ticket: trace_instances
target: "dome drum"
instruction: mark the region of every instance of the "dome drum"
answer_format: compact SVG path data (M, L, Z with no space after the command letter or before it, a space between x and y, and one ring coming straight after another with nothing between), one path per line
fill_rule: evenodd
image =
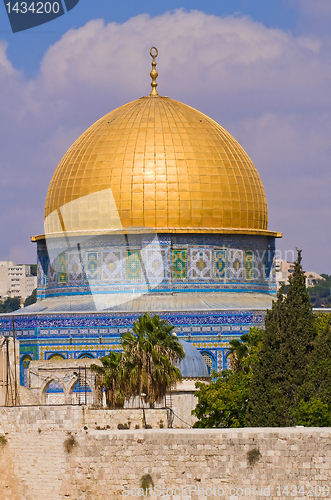
M206 234L161 234L138 235L106 235L80 240L72 237L70 247L65 246L66 240L62 238L52 238L53 248L47 247L44 240L38 240L38 297L62 296L76 294L107 293L111 294L136 293L163 293L235 291L271 292L275 290L274 247L274 238L269 236Z

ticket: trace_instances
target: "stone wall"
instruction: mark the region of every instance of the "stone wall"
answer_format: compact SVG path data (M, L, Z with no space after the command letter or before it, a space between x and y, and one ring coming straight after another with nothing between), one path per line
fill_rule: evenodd
M69 431L73 430L77 431L96 430L116 430L120 428L129 429L141 429L145 427L145 422L149 428L167 428L168 413L166 409L122 409L116 410L96 409L92 409L85 406L71 405L46 405L42 406L0 407L0 433L15 431L26 432L38 432L39 434L44 431Z
M135 416L131 415L132 421L130 430L103 429L111 419L109 412L100 410L88 410L84 407L63 407L0 408L0 498L6 500L96 500L144 498L139 490L142 478L154 483L154 492L148 497L164 499L229 499L252 498L256 499L303 498L331 498L331 428L213 429L209 430L191 429L132 429ZM156 425L166 417L163 410L155 410L147 418ZM124 415L117 412L114 416L114 422Z

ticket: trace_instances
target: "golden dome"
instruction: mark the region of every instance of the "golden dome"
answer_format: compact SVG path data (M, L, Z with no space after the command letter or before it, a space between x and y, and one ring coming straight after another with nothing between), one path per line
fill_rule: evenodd
M64 230L71 233L93 232L108 232L121 229L147 228L164 233L181 232L229 233L234 232L256 234L278 235L267 230L268 219L267 204L264 188L258 173L249 157L236 140L216 122L200 112L184 104L156 94L141 98L116 109L99 120L78 138L62 159L51 181L47 195L45 210L45 229L47 234L59 233Z

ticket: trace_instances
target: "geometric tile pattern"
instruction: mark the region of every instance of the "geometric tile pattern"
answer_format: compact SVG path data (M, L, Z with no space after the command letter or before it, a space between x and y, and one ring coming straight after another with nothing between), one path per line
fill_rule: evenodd
M219 350L217 353L217 371L219 372L223 370L223 350Z
M191 247L187 249L172 249L171 253L172 259L168 261L169 247L148 246L140 250L126 250L122 247L98 251L86 251L62 253L54 258L50 266L47 256L39 255L38 260L38 289L47 288L47 282L53 290L53 284L71 282L81 286L85 279L104 282L125 284L126 280L140 280L144 271L148 282L159 284L168 280L170 270L173 279L180 280L204 281L209 284L213 282L217 283L219 279L238 280L263 280L275 284L275 265L273 261L273 253L264 250L258 251L230 248L216 249L205 247ZM44 267L48 266L47 274L43 274Z
M207 366L208 372L210 375L213 369L213 360L210 354L203 351L202 356Z
M267 255L266 251L257 251L255 252L254 265L254 272L255 278L260 279L265 279L267 271Z
M61 393L55 393L57 394L50 393L46 393L46 404L51 405L63 405L65 402L65 396L63 392Z
M246 280L247 278L249 280L254 279L254 262L253 251L251 250L249 250L245 252L245 262Z
M165 268L164 264L166 261L166 252L164 249L160 249L158 246L154 248L147 248L144 252L143 261L148 281L156 280L161 283L165 275Z
M108 251L103 251L101 255L101 280L104 280L114 282L121 282L124 278L123 268L124 258L124 252L121 250L112 250Z
M175 279L186 279L187 275L187 250L185 249L172 249L172 277Z
M217 278L226 278L227 262L227 253L226 249L222 250L215 250L215 274Z
M85 271L87 280L96 280L98 277L98 253L96 252L87 252L86 255L86 266Z
M212 253L210 249L190 249L190 256L189 277L192 279L210 279L212 276Z
M65 283L67 280L67 270L66 255L67 254L63 253L59 255L59 283Z
M40 287L44 286L47 282L47 277L48 259L47 255L38 255L37 268L37 283L38 287Z
M68 253L68 281L71 282L81 281L83 278L83 274L82 257L80 253L81 252L72 252Z
M138 250L128 250L127 253L126 263L127 277L128 280L140 280L141 278L141 268L140 251Z
M89 294L93 290L97 293L122 291L127 292L132 290L133 283L139 282L139 291L143 291L145 280L154 286L158 285L158 291L168 292L190 290L194 287L197 291L238 290L261 291L266 292L275 290L273 261L274 253L273 242L269 239L257 237L244 238L237 235L159 235L155 241L139 236L134 236L129 243L121 237L113 236L106 238L102 236L81 243L77 251L74 244L65 254L61 242L56 243L49 249L52 265L49 265L46 245L38 244L38 298L42 299L49 296L64 296L67 292L65 286L66 282L70 283L70 294ZM89 287L87 281L91 279Z
M58 259L53 259L55 260L50 260L48 264L47 281L50 283L57 283L58 281L58 275L57 271Z
M228 252L228 277L231 279L244 279L244 264L243 251L238 249L229 249Z

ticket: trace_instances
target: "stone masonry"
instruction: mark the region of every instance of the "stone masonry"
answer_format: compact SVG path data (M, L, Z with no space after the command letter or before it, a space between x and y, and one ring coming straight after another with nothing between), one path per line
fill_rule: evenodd
M121 410L112 412L108 410L90 410L85 407L73 406L0 408L0 500L111 500L145 498L143 489L139 489L144 476L146 485L151 489L154 482L154 491L150 490L147 498L201 500L222 498L236 500L242 498L261 499L314 498L331 498L331 428L273 428L221 429L174 429L160 428L160 422L165 423L167 417L164 410L147 410L146 418L153 429L142 429L142 410Z

